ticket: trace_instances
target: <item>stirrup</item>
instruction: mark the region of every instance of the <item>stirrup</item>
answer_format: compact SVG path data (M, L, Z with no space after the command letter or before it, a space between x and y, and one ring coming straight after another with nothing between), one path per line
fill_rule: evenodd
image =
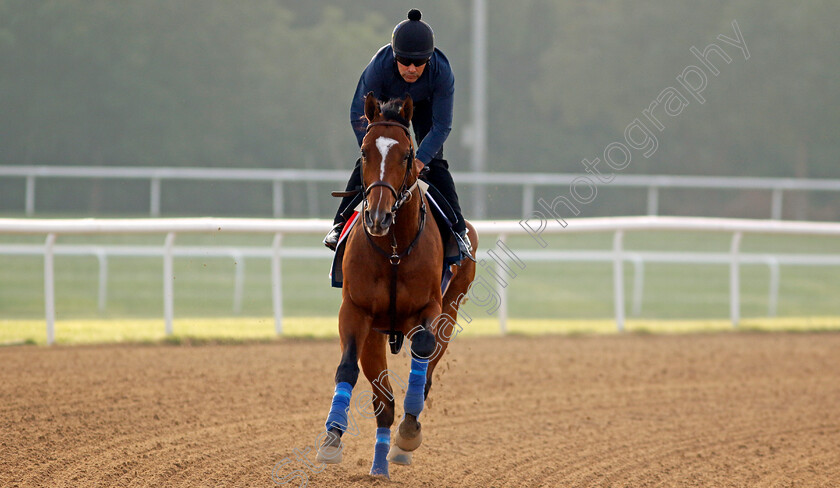
M326 247L327 247L335 252L342 231L345 225L344 221L334 225L322 241Z
M456 239L458 243L460 253L465 256L474 262L476 261L472 254L472 245L466 230L462 233L456 233L457 237Z

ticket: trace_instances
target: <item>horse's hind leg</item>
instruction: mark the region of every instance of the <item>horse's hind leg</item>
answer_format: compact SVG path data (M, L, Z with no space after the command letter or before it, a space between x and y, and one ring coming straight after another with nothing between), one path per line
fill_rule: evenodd
M448 345L460 332L464 328L457 322L460 306L465 300L470 286L474 279L476 271L476 261L464 260L461 265L456 268L456 272L442 300L442 306L443 312L435 325L435 334L439 350L436 353L430 364L427 377L426 396L432 384L432 375L436 367L446 350ZM479 242L477 234L471 222L466 222L467 229L469 238L472 244L473 257L475 257ZM467 323L471 322L472 318L465 314Z
M474 279L476 271L476 262L469 260L464 260L461 265L456 268L456 272L442 300L442 306L443 312L435 324L434 330L438 349L431 361L428 370L425 395L427 396L431 387L433 373L437 365L443 356L449 344L460 332L464 328L457 322L460 306L465 300L470 286ZM466 223L468 233L472 246L474 258L478 247L478 236L471 222ZM472 317L466 316L467 323L472 321Z
M450 341L456 337L461 328L457 323L459 307L462 302L475 275L475 261L466 260L458 269L443 299L443 314L438 309L431 327L427 326L423 330L427 335L412 335L412 380L416 381L414 392L422 391L422 395L414 395L413 403L418 404L421 411L431 388L434 370L444 354ZM421 427L416 418L420 411L409 409L409 395L406 394L406 415L399 427L389 458L394 462L400 464L411 464L412 452L422 443ZM473 244L473 255L478 245L478 236L472 225L467 221L467 226L470 239ZM418 362L423 370L423 383L420 383L420 375L415 375L415 366ZM427 368L416 357L430 358Z
M395 441L389 454L389 459L398 464L411 464L412 452L418 448L422 442L421 424L417 419L424 407L427 390L427 372L430 361L438 351L434 334L429 329L429 325L439 314L439 308L435 306L432 316L423 320L424 324L410 333L411 347L411 364L408 384L404 404L405 415L399 426Z
M370 471L371 475L389 478L388 455L390 444L391 427L394 420L394 398L390 381L391 372L387 369L386 348L386 335L378 333L372 333L367 336L361 355L361 363L363 372L372 385L372 401L371 405L377 424L376 439L373 464ZM396 375L394 379L401 383L403 382ZM363 413L367 418L371 415Z

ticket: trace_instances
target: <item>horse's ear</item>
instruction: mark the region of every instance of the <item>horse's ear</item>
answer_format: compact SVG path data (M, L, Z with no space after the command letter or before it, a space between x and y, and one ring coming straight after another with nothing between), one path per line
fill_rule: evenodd
M374 95L372 91L367 93L364 105L365 109L365 115L369 122L373 120L380 115L379 101Z
M413 101L410 95L406 95L406 99L404 100L402 108L400 114L406 121L410 122L412 118L413 112Z

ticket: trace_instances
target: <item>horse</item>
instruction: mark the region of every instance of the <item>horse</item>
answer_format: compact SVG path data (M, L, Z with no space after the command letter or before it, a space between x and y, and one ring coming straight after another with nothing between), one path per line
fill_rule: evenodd
M358 217L361 225L355 225L347 236L342 271L344 279L338 320L341 354L335 377L336 387L316 460L330 464L341 463L343 446L341 436L347 430L350 399L359 374L358 362L372 388L372 397L368 405L373 411L377 426L373 461L370 475L389 479L389 462L411 465L413 453L422 443L421 425L418 419L430 390L434 371L452 337L459 308L475 275L474 255L449 269L454 273L443 296L441 288L444 252L442 239L435 219L427 216L428 200L418 183L423 165L416 159L408 125L413 111L412 97L381 102L371 93L367 93L364 106L368 126L361 147L361 172L363 183L363 210ZM386 336L393 354L399 352L404 336L410 339L411 367L404 404L404 415L391 446L391 427L394 422L395 403L390 380L398 378L388 369L386 354ZM467 221L468 235L475 250L479 241L474 227Z

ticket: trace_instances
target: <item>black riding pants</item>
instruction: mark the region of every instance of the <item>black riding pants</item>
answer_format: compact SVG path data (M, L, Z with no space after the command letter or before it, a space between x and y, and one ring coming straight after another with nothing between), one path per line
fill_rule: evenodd
M447 161L443 159L432 159L429 163L423 178L440 192L447 200L457 217L457 221L453 225L454 230L459 233L465 230L465 223L462 215L458 197L456 191L454 182L449 171L449 166ZM356 163L346 187L347 192L362 188L361 169L360 158ZM354 196L342 198L342 200L333 223L338 223L345 220L342 214L353 202L355 198Z

